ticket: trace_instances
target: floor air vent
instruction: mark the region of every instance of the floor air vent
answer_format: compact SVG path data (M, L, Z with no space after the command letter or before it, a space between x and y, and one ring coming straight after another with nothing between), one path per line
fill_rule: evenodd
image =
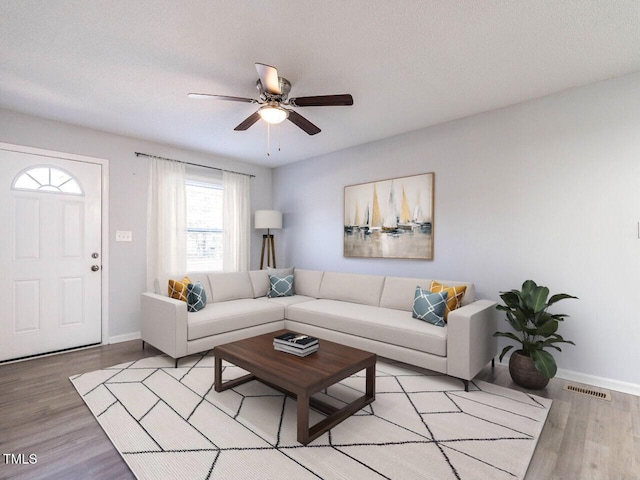
M601 390L590 388L581 387L576 385L566 384L565 386L565 390L589 396L608 401L611 401L611 393L606 390Z

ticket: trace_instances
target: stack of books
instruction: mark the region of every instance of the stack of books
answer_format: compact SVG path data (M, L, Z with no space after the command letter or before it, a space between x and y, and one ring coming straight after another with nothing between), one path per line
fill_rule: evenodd
M319 344L317 338L305 335L294 333L287 333L274 337L274 349L280 351L293 354L302 357L304 357L318 350Z

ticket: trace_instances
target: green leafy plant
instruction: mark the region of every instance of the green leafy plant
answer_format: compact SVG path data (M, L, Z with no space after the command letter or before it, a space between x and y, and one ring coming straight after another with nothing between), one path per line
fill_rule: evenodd
M537 370L548 379L554 377L557 371L557 367L554 357L544 349L551 348L562 351L557 344L564 343L575 345L572 341L566 340L557 333L559 322L569 316L565 314L553 314L546 311L550 306L563 299L578 298L564 293L554 295L549 298L549 289L543 286L539 286L532 280L528 280L523 283L521 291L515 290L499 293L505 305L498 305L496 309L506 312L506 320L516 332L497 332L493 335L512 339L522 345L522 353L532 359ZM509 345L504 348L499 356L500 360L515 346Z

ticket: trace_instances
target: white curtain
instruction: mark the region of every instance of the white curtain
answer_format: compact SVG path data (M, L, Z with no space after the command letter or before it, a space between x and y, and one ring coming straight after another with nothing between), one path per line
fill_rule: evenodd
M250 212L250 176L232 173L224 171L223 176L223 271L245 271L250 269L250 226L251 221Z
M185 184L185 165L181 162L150 158L150 165L148 199L147 236L147 289L153 292L155 279L167 276L181 276L186 274L187 265L186 246L186 207Z

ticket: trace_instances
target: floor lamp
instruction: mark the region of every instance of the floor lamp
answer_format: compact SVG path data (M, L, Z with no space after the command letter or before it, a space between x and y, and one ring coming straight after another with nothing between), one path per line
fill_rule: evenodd
M276 266L274 238L270 231L272 229L282 229L282 214L280 211L272 210L257 210L255 213L255 229L267 229L267 234L263 234L260 266L260 270L264 267L265 249L266 246L267 258L267 266L275 268Z

